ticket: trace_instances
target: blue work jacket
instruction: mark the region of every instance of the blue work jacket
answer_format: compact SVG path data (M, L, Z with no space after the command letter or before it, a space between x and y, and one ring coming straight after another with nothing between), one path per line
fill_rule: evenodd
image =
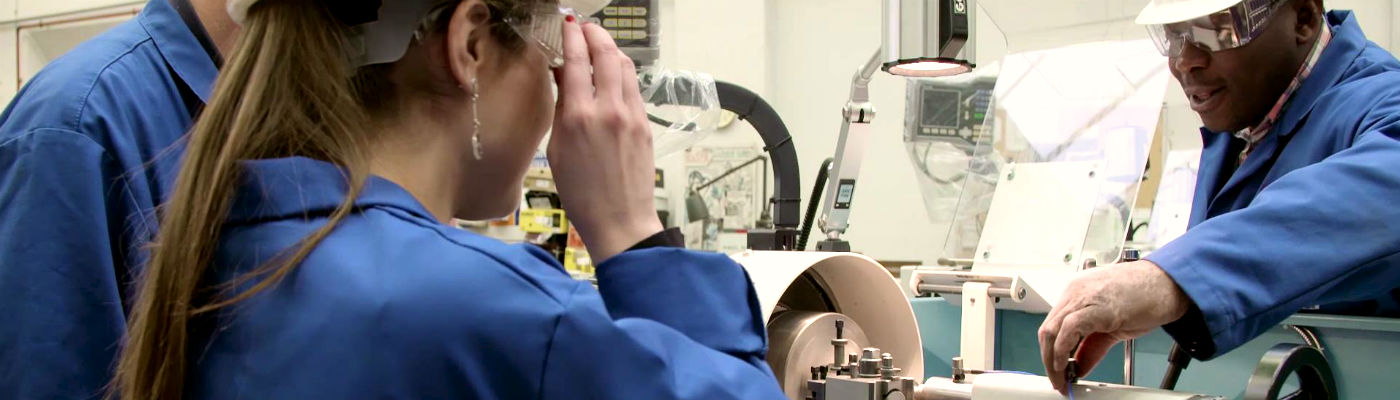
M1189 229L1184 235L1146 257L1166 271L1197 306L1185 318L1164 328L1195 357L1205 359L1230 351L1271 328L1301 309L1314 305L1367 301L1371 305L1363 312L1380 315L1397 315L1400 283L1400 64L1390 53L1366 39L1351 11L1333 11L1326 15L1334 36L1310 75L1299 88L1274 127L1240 167L1234 167L1243 143L1228 133L1203 131L1204 147Z
M784 399L766 362L765 320L746 272L727 256L671 248L626 251L597 265L597 287L573 279L548 253L530 245L511 245L439 223L413 196L390 181L372 177L349 215L279 284L217 314L192 341L190 397L209 399ZM256 269L322 226L346 195L345 177L336 166L304 157L248 161L216 257L214 278L226 282Z
M126 325L125 306L134 292L130 283L144 256L142 251L155 229L154 207L163 200L175 176L179 152L170 148L189 128L193 112L207 99L217 72L214 61L178 13L166 0L153 0L136 18L84 43L51 63L27 83L0 118L0 399L78 399L102 395Z

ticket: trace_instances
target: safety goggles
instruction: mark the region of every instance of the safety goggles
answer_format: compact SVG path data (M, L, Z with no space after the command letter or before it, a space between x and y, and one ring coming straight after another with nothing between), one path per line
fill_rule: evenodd
M1289 0L1245 0L1224 10L1189 20L1168 24L1148 25L1150 35L1162 54L1171 57L1179 57L1188 44L1209 52L1216 52L1243 47L1262 34L1276 10Z
M505 22L529 44L543 52L547 59L550 68L558 68L564 65L562 28L567 17L572 16L578 21L586 21L587 17L570 8L546 4L538 7L530 12L530 17L526 21L519 18L506 18Z

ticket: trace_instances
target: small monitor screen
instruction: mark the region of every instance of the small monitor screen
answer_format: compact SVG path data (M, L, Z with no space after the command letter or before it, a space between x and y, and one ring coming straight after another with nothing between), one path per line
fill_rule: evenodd
M850 203L852 199L854 188L854 183L843 183L838 187L837 203Z
M960 93L956 91L930 89L923 90L922 97L921 126L926 127L949 128L958 128Z

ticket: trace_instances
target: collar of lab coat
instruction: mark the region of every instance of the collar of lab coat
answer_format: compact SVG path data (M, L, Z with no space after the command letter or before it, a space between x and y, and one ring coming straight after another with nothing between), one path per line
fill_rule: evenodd
M327 162L301 157L243 161L243 174L228 217L229 224L245 224L291 218L313 218L330 214L338 207L348 194L347 175L344 169ZM393 182L377 177L371 177L354 203L356 208L387 207L398 209L431 222L437 221L411 194Z
M1324 91L1334 86L1348 67L1358 58L1368 41L1351 11L1332 11L1327 14L1327 21L1332 27L1334 35L1311 74L1294 95L1293 102L1284 113L1274 131L1283 137L1292 135L1301 121L1311 112Z
M151 0L136 19L150 36L157 49L170 67L184 84L188 87L204 102L208 102L218 70L214 62L176 10L165 0Z
M1234 135L1229 132L1213 132L1205 128L1201 129L1206 150L1202 157L1201 172L1203 178L1197 184L1207 190L1216 186L1220 179L1227 179L1225 184L1206 198L1197 197L1198 204L1215 204L1200 201L1218 198L1229 192L1273 162L1278 144L1295 133L1300 124L1311 112L1324 92L1334 86L1360 55L1366 46L1367 40L1351 11L1332 11L1327 14L1327 20L1332 29L1333 37L1310 75L1301 85L1269 135L1262 140L1249 158L1232 173L1220 175L1229 162L1228 142ZM1192 221L1198 222L1204 219L1206 210L1203 206L1198 212L1193 211ZM1198 195L1209 193L1198 190Z

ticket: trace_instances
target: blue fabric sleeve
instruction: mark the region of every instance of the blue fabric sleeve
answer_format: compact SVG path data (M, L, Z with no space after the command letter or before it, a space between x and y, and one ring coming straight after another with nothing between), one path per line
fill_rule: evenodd
M1164 328L1197 358L1208 359L1231 350L1271 328L1301 308L1313 305L1375 298L1400 285L1400 269L1394 268L1400 255L1400 207L1395 206L1400 193L1400 100L1391 100L1374 109L1362 123L1352 146L1318 163L1288 173L1261 191L1250 206L1205 221L1147 257L1167 272L1194 302L1201 315L1194 320L1188 317Z
M760 307L748 276L741 267L724 255L698 253L679 249L659 248L626 252L598 265L598 282L602 296L594 296L592 290L582 285L568 302L553 337L543 379L544 398L620 399L625 398L670 399L778 399L785 398L764 358L766 341Z
M124 251L112 238L120 236L127 208L122 198L127 188L114 182L115 170L101 147L86 136L66 130L35 130L0 144L0 238L0 352L0 398L93 398L100 397L126 325L114 261Z

